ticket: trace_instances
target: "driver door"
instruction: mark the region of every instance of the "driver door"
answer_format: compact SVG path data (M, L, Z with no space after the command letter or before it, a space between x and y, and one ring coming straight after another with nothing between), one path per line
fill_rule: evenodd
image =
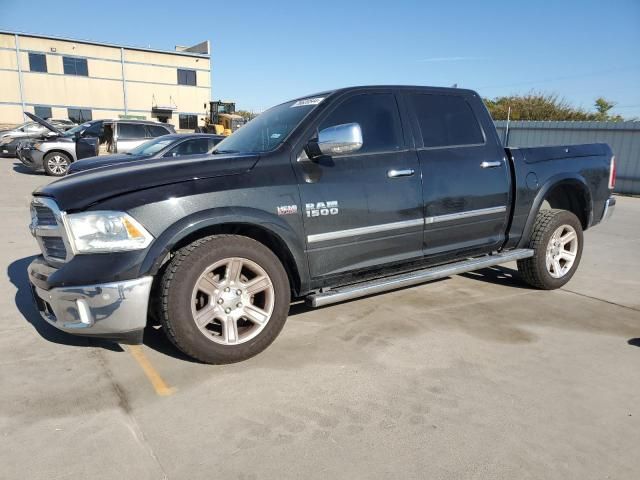
M103 122L99 121L94 123L80 134L80 135L76 140L76 159L80 159L97 156L99 152L99 139L102 133L103 127Z
M319 121L318 131L352 122L359 124L362 132L362 147L353 153L328 155L309 160L304 153L295 165L300 190L310 271L313 277L332 275L415 258L422 256L423 214L421 186L417 153L410 148L405 133L408 129L403 125L394 93L389 88L369 93L349 95Z

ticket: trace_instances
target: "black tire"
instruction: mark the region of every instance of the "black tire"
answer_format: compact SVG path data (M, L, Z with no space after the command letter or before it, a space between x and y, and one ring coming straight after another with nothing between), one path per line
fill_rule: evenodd
M533 257L518 261L517 266L523 280L530 285L539 289L550 290L562 287L572 278L579 265L583 248L583 232L581 223L574 213L564 210L552 209L550 210L542 210L537 214L532 231L529 247L535 251ZM575 230L578 243L574 261L569 270L560 278L554 278L547 268L546 258L548 246L555 231L562 226L570 226Z
M50 152L44 156L43 163L44 170L46 174L50 176L61 177L66 175L68 171L69 165L71 164L72 160L69 155L62 152ZM59 168L56 168L56 164Z
M290 304L290 287L287 274L282 264L275 254L261 243L246 237L234 235L214 235L197 240L177 251L164 272L160 287L160 321L168 337L176 347L188 355L202 362L212 364L222 364L238 362L252 357L261 352L273 342L282 329L287 318ZM234 257L245 258L258 264L268 275L274 290L274 301L272 314L265 326L255 337L245 342L234 345L226 345L215 342L206 336L195 323L192 313L192 297L193 289L204 269L222 260Z

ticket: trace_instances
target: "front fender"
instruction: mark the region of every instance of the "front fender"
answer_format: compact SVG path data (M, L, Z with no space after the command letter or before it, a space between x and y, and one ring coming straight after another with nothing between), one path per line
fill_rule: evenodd
M155 275L164 262L168 254L184 239L198 232L212 227L228 225L246 225L260 228L277 237L289 251L295 263L300 278L302 291L307 286L309 275L308 266L304 252L304 246L300 240L303 236L300 232L296 232L294 228L281 217L261 210L248 207L219 207L199 211L181 219L166 229L158 236L149 249L145 258L141 265L140 275Z

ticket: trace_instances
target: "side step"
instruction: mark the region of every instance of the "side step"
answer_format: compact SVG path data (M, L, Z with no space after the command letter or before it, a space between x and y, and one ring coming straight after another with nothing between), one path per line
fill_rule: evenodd
M530 249L518 249L481 257L467 259L457 262L374 280L345 286L307 296L307 303L313 307L319 307L330 304L401 288L471 271L496 265L531 257L534 252Z

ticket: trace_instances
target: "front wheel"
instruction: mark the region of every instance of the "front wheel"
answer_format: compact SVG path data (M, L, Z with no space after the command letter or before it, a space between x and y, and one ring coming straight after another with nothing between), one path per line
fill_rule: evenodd
M554 209L539 211L534 224L529 247L535 251L533 257L518 261L518 269L524 281L534 287L548 290L560 288L572 278L580 262L583 246L583 235L582 226L578 218L572 213L565 210Z
M169 264L162 278L161 293L161 321L170 340L181 350L188 355L206 363L219 364L236 362L247 359L259 353L273 342L283 327L287 317L290 303L290 288L287 274L278 258L264 245L247 237L232 235L214 235L196 241L178 251Z
M71 161L70 157L66 154L59 152L51 152L44 156L43 162L44 164L44 169L47 175L59 177L66 175Z

